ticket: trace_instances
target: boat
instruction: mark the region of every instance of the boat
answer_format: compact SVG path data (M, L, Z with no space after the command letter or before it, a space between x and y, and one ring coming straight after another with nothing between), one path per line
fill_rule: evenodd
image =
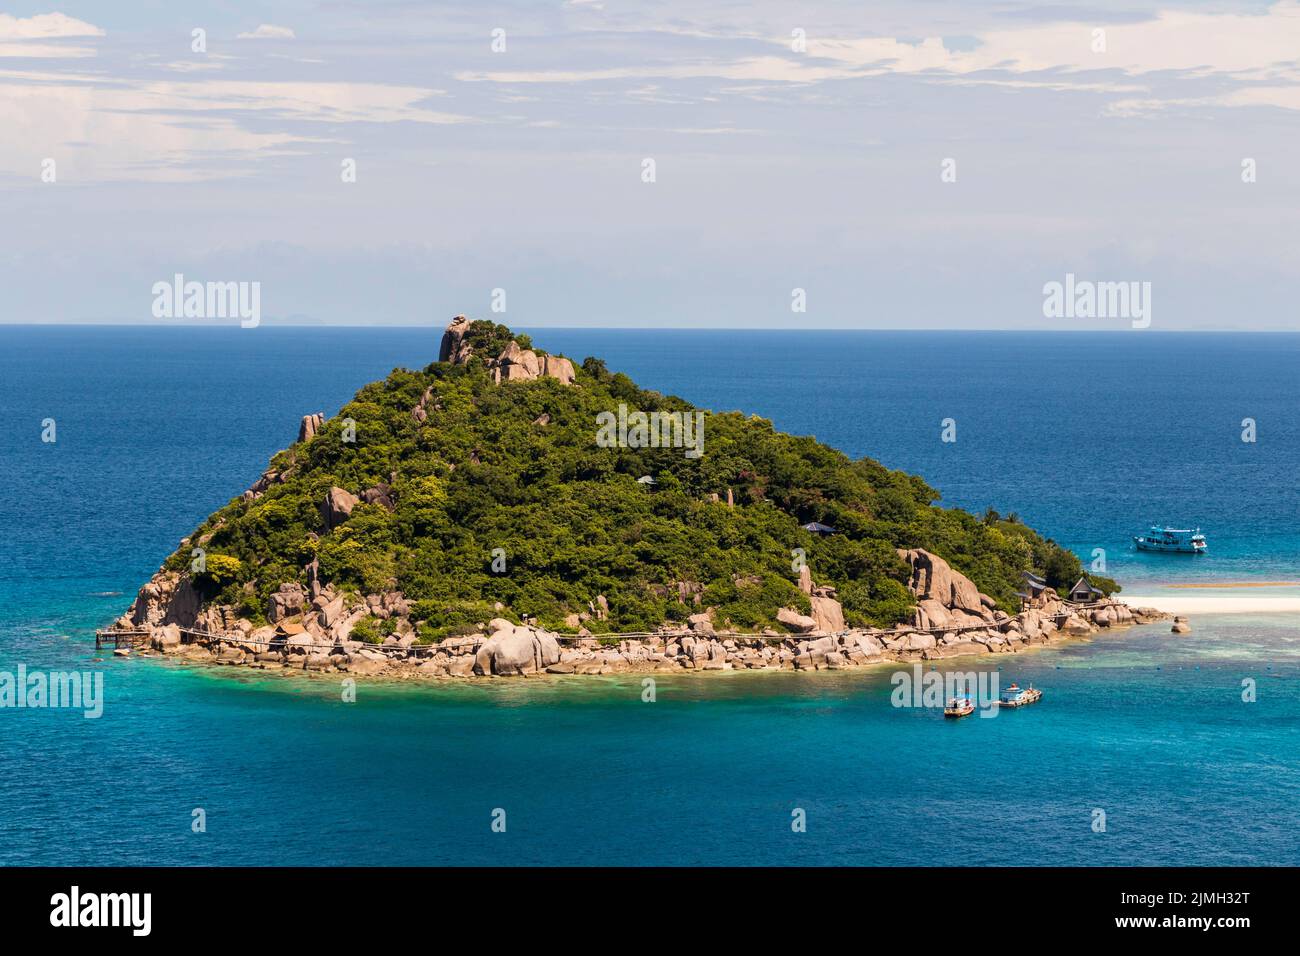
M1132 538L1138 550L1162 552L1203 553L1208 549L1206 539L1199 529L1177 529L1153 525L1146 533Z
M944 712L945 718L958 718L967 716L974 712L975 707L970 697L954 697L949 700Z
M1041 690L1036 689L1031 686L1027 688L1022 688L1015 682L1001 692L999 702L1000 707L1016 708L1034 703L1041 699L1042 695Z

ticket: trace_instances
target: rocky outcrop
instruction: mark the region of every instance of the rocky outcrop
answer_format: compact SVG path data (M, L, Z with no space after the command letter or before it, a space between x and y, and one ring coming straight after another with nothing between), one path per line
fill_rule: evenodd
M391 512L395 510L395 495L391 486L381 481L379 484L362 492L360 500L367 504L379 504Z
M524 349L512 339L499 355L486 359L495 383L535 380L544 377L552 378L566 385L572 385L576 379L576 372L572 362L563 356L541 355L531 349ZM439 361L465 365L475 353L466 336L474 322L464 316L456 316L445 330L439 352ZM411 411L417 422L422 422L428 417L424 401Z
M911 572L907 585L912 594L920 600L934 600L947 609L960 609L982 617L996 602L981 593L968 578L952 569L945 560L923 549L898 549L898 555L909 564Z
M816 631L833 634L844 630L846 625L841 605L832 595L815 595L810 598L812 614Z
M308 441L318 433L323 425L325 419L323 413L316 413L303 416L301 421L297 440L299 443Z
M299 614L306 600L306 595L302 586L296 582L282 584L276 593L270 595L266 612L267 620L274 624L286 618Z
M475 672L481 675L518 675L536 673L560 662L561 655L558 643L553 635L543 630L523 625L516 625L504 619L494 619L489 625L492 633L475 654Z
M344 521L351 515L352 511L361 501L358 497L337 486L331 486L321 506L321 512L324 523L327 530L332 530Z
M436 645L417 644L407 601L397 590L353 599L325 584L306 608L298 603L304 592L292 581L272 597L278 622L255 630L250 622L234 618L231 608L208 608L199 613L199 626L235 636L221 644L184 643L179 625L165 623L151 629L151 648L166 654L263 669L273 667L320 673L337 672L398 679L461 678L477 676L568 675L761 669L832 670L890 662L917 662L964 656L1017 653L1065 638L1089 636L1103 628L1136 622L1138 614L1117 612L1118 602L1081 610L1056 626L1057 619L1036 607L971 630L928 632L906 626L890 629L854 628L831 633L739 635L718 627L711 612L699 612L682 625L665 625L657 634L600 642L587 632L563 639L536 626L495 619L474 634L447 638ZM379 646L349 639L353 624L367 616L396 619L393 633ZM159 581L147 603L158 619L172 610L155 598L180 593L174 580ZM815 625L813 618L788 610L781 616L799 629ZM1112 624L1094 623L1098 615ZM131 626L128 615L119 624Z
M273 485L283 483L293 472L293 468L287 468L282 472L275 469L268 469L241 496L246 500L255 500L259 498Z
M169 624L181 627L194 627L202 608L202 600L189 578L172 571L159 571L150 581L141 588L134 603L119 624L125 627L159 628Z
M559 380L561 384L570 385L574 383L576 375L572 362L568 359L560 356L546 355L542 357L542 364L541 375Z
M472 353L472 349L465 339L471 325L472 321L463 315L457 315L447 327L440 344L439 357L439 362L450 362L454 364L465 364Z
M813 617L805 615L788 608L779 608L776 614L777 621L794 633L810 633L817 630L817 622Z

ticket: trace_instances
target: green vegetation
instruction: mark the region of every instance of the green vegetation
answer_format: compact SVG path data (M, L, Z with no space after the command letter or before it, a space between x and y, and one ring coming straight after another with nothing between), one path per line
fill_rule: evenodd
M837 586L850 624L887 625L904 619L913 605L897 548L924 548L941 555L1010 613L1019 608L1020 571L1031 568L1061 589L1082 573L1078 559L1014 519L936 507L937 493L920 479L865 459L856 461L812 439L778 433L770 421L733 412L707 415L703 457L691 459L675 448L598 448L596 416L623 403L638 411L694 411L686 401L641 389L594 358L583 361L573 388L548 378L497 386L478 357L465 366L435 363L422 371L396 370L384 381L366 385L313 439L275 455L271 466L289 475L256 500L235 499L204 522L192 540L208 549L208 585L220 602L255 609L284 581L304 581L303 566L317 557L322 579L361 594L395 587L406 593L423 642L442 640L492 616L535 616L543 626L565 630L565 619L603 594L610 608L609 619L586 624L596 632L646 629L699 610L679 601L678 581L701 585L703 603L740 628L770 625L779 606L808 609L792 566L792 549L803 548L815 581ZM392 484L396 510L361 503L334 531L325 532L319 506L333 484L357 494L382 482ZM478 355L498 353L511 337L504 327L478 322L468 336ZM363 639L383 640L379 624L367 618L353 632ZM812 520L839 530L823 538L800 529ZM427 421L419 424L410 413L428 388ZM356 443L343 442L342 418L356 420ZM167 566L186 571L190 552L182 549ZM505 573L494 573L493 549L504 549ZM645 474L657 479L653 489L636 483ZM1096 586L1113 591L1114 583L1094 577Z

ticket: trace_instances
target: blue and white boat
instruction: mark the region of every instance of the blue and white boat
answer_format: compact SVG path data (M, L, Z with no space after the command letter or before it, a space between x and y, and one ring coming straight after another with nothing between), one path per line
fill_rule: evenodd
M1137 549L1147 551L1193 553L1204 553L1207 549L1206 539L1199 529L1176 529L1158 526L1152 526L1146 533L1132 538Z
M1018 684L1013 682L1010 686L1003 690L1000 695L999 704L1003 707L1016 708L1034 703L1042 698L1042 691L1031 687L1021 688Z

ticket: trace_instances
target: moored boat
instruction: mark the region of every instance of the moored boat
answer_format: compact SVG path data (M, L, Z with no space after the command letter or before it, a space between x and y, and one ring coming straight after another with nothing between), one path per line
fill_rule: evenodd
M1027 688L1021 688L1018 684L1013 682L1010 686L1003 690L1000 695L999 704L1002 707L1016 708L1037 702L1042 696L1041 690L1036 689L1031 686Z
M970 697L954 697L949 700L944 712L945 718L958 718L967 716L973 712L975 708L973 702Z
M1133 540L1137 549L1147 551L1187 553L1204 553L1207 549L1206 539L1199 529L1176 529L1153 525L1145 534L1134 536Z

